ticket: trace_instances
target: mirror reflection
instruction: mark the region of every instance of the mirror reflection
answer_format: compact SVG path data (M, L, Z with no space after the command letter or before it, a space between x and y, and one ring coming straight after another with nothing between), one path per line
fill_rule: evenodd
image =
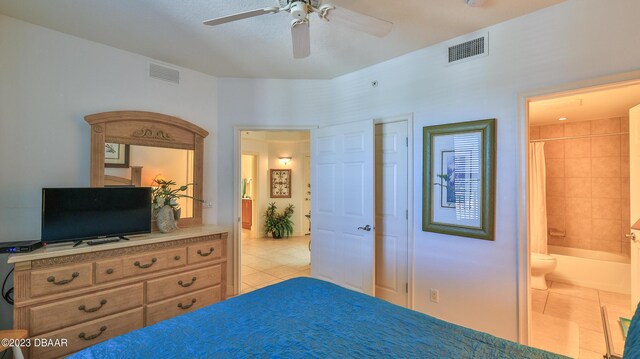
M157 187L156 179L176 182L175 188L194 182L194 150L189 150L109 143L105 143L105 155L104 186L121 186L125 185L134 186ZM178 205L181 210L181 218L188 218L193 217L193 200L189 198L178 198ZM193 186L189 186L187 190L180 193L193 197Z

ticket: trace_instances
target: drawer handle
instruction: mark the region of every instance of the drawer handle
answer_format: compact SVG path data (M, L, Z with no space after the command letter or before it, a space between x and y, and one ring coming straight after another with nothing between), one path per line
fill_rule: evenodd
M203 257L206 257L210 255L214 252L214 248L212 247L210 248L208 253L204 253L200 250L197 251L198 254Z
M99 337L107 328L107 326L103 326L99 328L100 332L99 333L88 336L83 332L79 333L78 337L83 339L87 341L95 339Z
M134 266L138 267L142 269L148 268L152 266L152 265L156 263L157 259L158 258L154 258L156 257L152 258L150 263L142 265L141 265L139 261L134 262Z
M86 309L85 305L80 305L78 309L87 313L90 313L95 312L102 308L107 302L107 300L106 299L102 299L99 306L87 309Z
M71 279L67 279L61 280L57 282L55 280L55 276L50 276L47 278L47 282L53 283L55 285L64 285L69 283L79 276L79 273L77 272L73 272L71 276Z
M193 298L190 304L183 305L182 303L179 303L177 306L182 309L184 310L188 309L192 307L196 301L196 298Z
M181 259L181 256L177 255L174 257L175 258L173 259L177 261Z
M178 285L179 285L185 288L190 286L195 283L195 282L197 278L193 276L191 282L187 283L183 283L183 281L182 280L178 281Z
M107 275L108 273L109 275L114 273L114 269L112 268L108 268L106 271Z

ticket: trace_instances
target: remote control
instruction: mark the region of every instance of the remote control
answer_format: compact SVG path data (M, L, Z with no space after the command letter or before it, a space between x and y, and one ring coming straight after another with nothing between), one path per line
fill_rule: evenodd
M114 242L117 242L121 239L117 237L113 237L111 238L101 238L87 241L85 242L89 245L96 245Z

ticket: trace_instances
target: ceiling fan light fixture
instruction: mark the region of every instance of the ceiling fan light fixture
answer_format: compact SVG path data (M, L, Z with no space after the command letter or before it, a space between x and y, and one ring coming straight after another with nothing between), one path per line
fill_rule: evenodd
M291 24L292 42L293 52L294 58L298 59L307 58L310 54L310 42L309 21L306 19L301 20L293 19Z

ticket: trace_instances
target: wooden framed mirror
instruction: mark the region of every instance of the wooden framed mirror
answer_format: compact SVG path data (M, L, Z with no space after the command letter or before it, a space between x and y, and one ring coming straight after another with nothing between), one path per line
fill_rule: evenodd
M85 116L85 121L91 125L91 150L90 183L91 187L118 186L124 185L152 187L154 178L176 181L177 187L193 182L187 194L198 199L203 199L203 141L209 135L207 131L183 119L158 113L139 111L112 111ZM200 202L189 199L181 199L182 214L178 225L183 227L202 224L202 206Z

